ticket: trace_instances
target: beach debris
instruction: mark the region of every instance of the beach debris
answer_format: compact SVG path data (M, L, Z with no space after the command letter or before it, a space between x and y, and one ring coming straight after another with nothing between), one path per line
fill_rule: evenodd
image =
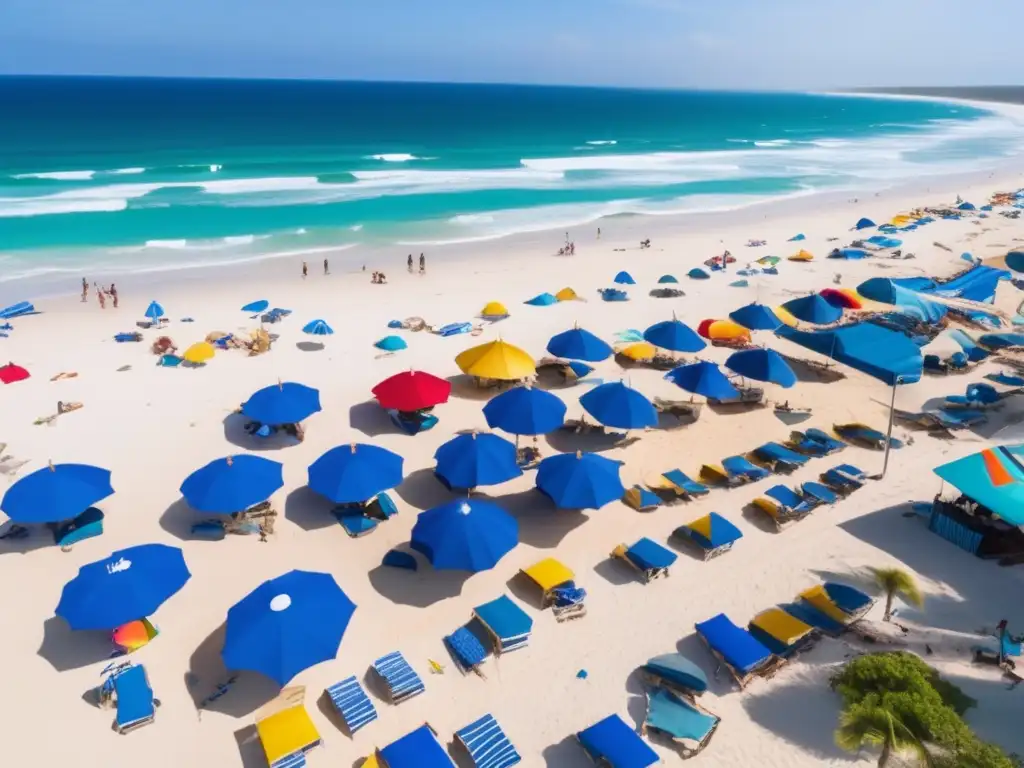
M76 372L61 372L56 375L50 378L51 382L78 377L79 374Z
M584 680L588 678L588 673L586 669L580 669L576 674L576 679Z
M79 402L68 402L58 401L57 406L57 412L48 416L38 418L32 423L35 425L48 425L54 423L58 417L67 413L78 410L84 407L84 404Z
M445 668L443 665L436 661L428 658L428 663L432 674L444 674Z

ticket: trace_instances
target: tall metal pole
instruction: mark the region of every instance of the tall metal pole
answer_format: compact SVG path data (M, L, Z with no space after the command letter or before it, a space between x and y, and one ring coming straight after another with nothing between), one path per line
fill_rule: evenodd
M884 478L887 468L891 446L892 433L894 422L894 417L896 390L901 377L897 376L894 381L892 389L892 393L886 439L883 466L880 478Z

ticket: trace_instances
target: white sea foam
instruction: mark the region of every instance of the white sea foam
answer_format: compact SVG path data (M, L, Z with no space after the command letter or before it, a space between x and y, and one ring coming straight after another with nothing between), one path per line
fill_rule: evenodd
M177 249L182 249L188 247L188 241L184 239L170 239L166 240L155 239L145 241L145 247L150 248Z
M416 156L416 155L404 153L391 153L389 154L383 154L369 155L366 159L378 160L378 161L398 163L421 159Z
M135 175L143 173L147 170L145 167L131 167L129 168L122 168L104 172L113 175Z
M357 224L350 227L349 226L350 231L357 232L361 231L363 229L363 225L361 224Z
M223 238L223 242L228 245L243 245L252 244L257 239L255 235L251 234L245 234L247 235L235 236L226 236Z
M754 141L753 144L759 147L776 147L788 145L792 143L789 139L776 139L774 140Z
M29 173L13 175L12 178L17 179L31 179L29 178L68 181L79 181L92 179L96 171L90 170L83 170L79 171L64 171L33 173Z
M128 204L126 199L113 197L105 199L79 200L54 200L46 198L29 198L25 199L9 198L0 198L0 218L24 217L76 213L115 212L126 209Z
M615 145L618 143L617 140L593 140L585 142L586 144L596 146L611 145Z

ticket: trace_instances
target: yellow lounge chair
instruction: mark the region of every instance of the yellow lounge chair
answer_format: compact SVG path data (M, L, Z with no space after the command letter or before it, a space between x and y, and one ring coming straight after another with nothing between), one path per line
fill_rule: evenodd
M257 711L255 718L257 732L270 768L287 768L294 765L302 765L297 759L323 742L304 705L305 686L296 686L283 689L279 696Z
M542 593L542 607L553 605L553 612L558 622L581 617L587 613L584 601L585 593L575 585L573 571L555 558L546 558L523 570L523 574L538 586Z
M843 624L847 624L851 618L837 606L828 595L823 585L816 585L800 593L799 597L823 614L834 620Z
M750 633L780 658L789 658L797 653L810 647L821 636L814 628L779 608L771 608L759 614L752 619L749 626Z

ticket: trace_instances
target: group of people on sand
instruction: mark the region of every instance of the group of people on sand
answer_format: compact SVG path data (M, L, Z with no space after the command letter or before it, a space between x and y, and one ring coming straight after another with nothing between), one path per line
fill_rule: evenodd
M419 274L424 275L426 271L426 265L425 256L422 252L419 257ZM414 264L413 255L410 253L407 258L407 268L409 273L412 274L414 270Z
M96 292L99 304L102 310L106 308L106 301L108 297L111 299L113 308L118 308L119 304L119 296L115 284L111 283L109 287L101 286L94 282L93 287ZM89 285L87 278L83 277L82 282L81 302L84 303L88 301Z

